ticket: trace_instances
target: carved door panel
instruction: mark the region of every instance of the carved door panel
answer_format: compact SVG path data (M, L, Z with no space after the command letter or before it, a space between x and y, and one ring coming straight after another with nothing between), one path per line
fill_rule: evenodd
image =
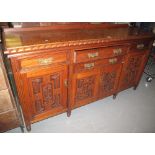
M60 112L65 109L67 108L67 88L65 85L65 83L67 79L67 66L62 66L60 67L52 67L34 70L24 73L26 77L27 81L26 85L28 85L29 95L29 104L31 107L31 115L32 119L34 119L42 115L50 112L50 114Z
M74 84L73 93L73 100L74 100L73 102L75 107L83 105L91 102L97 99L98 83L98 81L99 71L95 69L96 70L91 70L87 72L79 73L75 74L73 80L73 86Z
M143 66L144 68L143 64L145 61L145 56L144 54L140 54L139 52L139 54L135 53L136 54L129 54L129 56L127 58L126 62L123 67L120 80L119 85L119 90L123 90L133 86L135 86L139 79L140 74L143 72Z
M122 64L116 64L114 65L108 65L102 68L101 67L100 75L99 90L99 97L101 98L112 95L115 93L116 93L118 85L119 80L122 67Z

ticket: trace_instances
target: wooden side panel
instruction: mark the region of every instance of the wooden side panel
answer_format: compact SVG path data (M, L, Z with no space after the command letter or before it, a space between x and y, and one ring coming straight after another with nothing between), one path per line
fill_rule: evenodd
M3 113L0 114L0 132L4 132L10 129L15 128L19 126L19 120L16 113L16 110L13 110Z
M10 95L7 89L5 90L0 91L0 113L7 111L14 108L13 107L11 100Z
M9 83L8 79L7 78L6 71L4 66L2 57L0 52L0 132L3 132L8 130L19 126L21 122L20 123L17 111L14 100Z
M0 66L0 91L6 89L7 89L7 87L4 75L3 70L2 72L1 63Z

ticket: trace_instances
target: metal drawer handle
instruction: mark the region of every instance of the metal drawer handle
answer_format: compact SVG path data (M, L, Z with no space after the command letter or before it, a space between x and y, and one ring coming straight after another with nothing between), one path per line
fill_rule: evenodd
M84 67L87 69L89 69L93 68L95 64L93 63L87 63L89 64L84 64Z
M98 52L94 53L88 53L88 57L91 58L99 57L97 56L99 55Z
M42 59L38 59L38 63L41 65L47 65L52 63L53 62L53 58L51 56L50 58Z
M117 62L117 58L112 58L114 59L109 59L109 63L112 64L118 63Z
M144 48L144 44L137 44L137 49L143 49Z
M115 55L120 55L122 53L122 49L120 48L116 49L114 49L113 52Z

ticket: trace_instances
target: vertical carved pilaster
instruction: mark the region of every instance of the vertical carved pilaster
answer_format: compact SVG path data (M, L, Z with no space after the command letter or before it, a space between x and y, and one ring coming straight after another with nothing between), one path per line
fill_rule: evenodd
M59 74L55 74L50 76L50 80L54 82L54 89L60 88L60 75Z
M53 97L53 92L52 83L48 83L48 84L42 86L42 88L43 100L45 104L48 104L52 101Z
M37 113L42 113L40 112L44 111L44 107L42 101L42 100L39 94L41 93L41 84L43 81L43 79L41 78L35 78L37 79L33 79L32 82L32 86L34 95L35 103L35 108Z

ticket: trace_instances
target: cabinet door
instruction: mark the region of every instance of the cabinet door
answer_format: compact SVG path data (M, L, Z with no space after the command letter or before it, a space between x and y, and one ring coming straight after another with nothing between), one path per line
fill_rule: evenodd
M72 106L77 107L83 105L84 105L91 102L96 100L97 98L98 82L98 77L99 73L98 70L94 69L89 70L91 71L87 71L80 73L75 74L73 79L73 101L74 105Z
M123 69L121 75L119 86L119 90L123 90L133 86L137 85L138 81L139 81L139 77L140 77L143 71L144 67L145 60L146 58L145 54L138 53L138 54L136 53L132 53L134 54L129 54L127 58L126 62L123 67Z
M119 80L122 67L122 64L115 64L113 65L108 65L101 68L100 72L100 76L99 91L99 97L101 98L115 94L117 89Z
M26 83L24 83L25 87L28 86L28 92L25 93L25 97L28 93L27 100L28 103L29 101L29 105L31 110L31 119L35 121L36 120L43 119L43 117L47 117L54 114L64 111L67 107L66 105L67 103L67 89L65 85L67 78L67 66L56 66L54 67L48 67L40 69L36 69L22 73L24 78L26 79Z

